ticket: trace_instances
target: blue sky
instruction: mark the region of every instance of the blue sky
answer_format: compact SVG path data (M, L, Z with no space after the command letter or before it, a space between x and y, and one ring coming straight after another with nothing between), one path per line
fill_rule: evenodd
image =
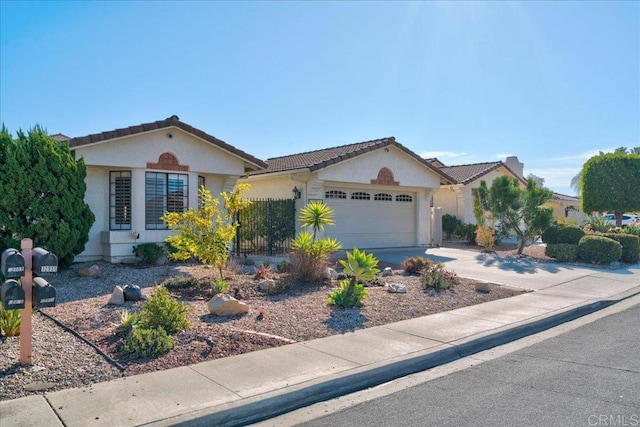
M21 2L0 0L0 120L11 132L41 124L52 134L60 132L73 137L163 119L175 113L182 120L262 159L390 136L422 156L437 157L447 165L492 161L516 154L525 165L525 173L544 177L546 186L563 194L574 194L568 183L592 154L622 146L640 146L640 2L363 2L61 2Z

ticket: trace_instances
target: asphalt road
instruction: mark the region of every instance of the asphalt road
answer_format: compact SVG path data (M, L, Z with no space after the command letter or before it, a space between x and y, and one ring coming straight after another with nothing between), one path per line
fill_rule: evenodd
M640 303L626 308L556 335L500 357L468 363L466 368L375 399L365 401L336 412L330 410L332 403L327 401L315 419L298 425L309 427L318 426L522 426L640 426ZM273 425L284 425L276 421Z

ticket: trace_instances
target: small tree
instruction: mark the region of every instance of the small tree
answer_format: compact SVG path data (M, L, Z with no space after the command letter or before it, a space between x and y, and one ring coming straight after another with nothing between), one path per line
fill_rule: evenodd
M473 191L474 198L478 198L480 204L485 212L489 212L494 220L507 230L513 231L517 236L519 243L518 254L521 254L527 242L541 233L552 224L553 212L551 208L541 206L552 197L552 193L549 189L539 188L533 180L528 179L526 189L521 189L517 179L504 176L500 176L494 180L489 189L485 181L481 181L480 186Z
M616 226L622 226L622 214L627 211L633 211L640 210L640 154L626 154L622 152L615 153L601 154L590 158L583 167L581 183L582 197L582 208L584 212L593 212L614 211L616 219Z
M334 224L333 218L334 212L332 208L322 202L311 202L301 209L299 220L302 227L312 227L313 233L306 231L301 232L292 240L292 252L291 256L292 266L292 275L297 279L303 282L308 283L321 279L326 276L326 267L328 266L329 256L341 248L341 244L335 239L327 237L317 238L317 234L318 230L324 230L325 226Z
M61 267L69 266L73 261L75 256L84 250L90 230L95 218L84 198L86 190L86 169L83 159L75 160L66 144L60 143L49 137L44 129L37 126L26 133L19 131L15 140L3 125L0 131L0 252L9 247L20 247L20 240L24 238L32 238L35 246L43 246L55 253Z
M251 202L240 195L248 188L249 184L239 184L232 193L221 192L224 202L224 212L220 207L219 200L212 197L211 192L202 186L199 189L199 209L190 208L185 212L167 212L160 218L177 234L167 237L166 241L174 250L167 255L172 260L184 261L194 257L204 264L211 265L219 270L219 278L223 278L223 269L228 261L229 247L235 236L238 225L235 219L235 214Z

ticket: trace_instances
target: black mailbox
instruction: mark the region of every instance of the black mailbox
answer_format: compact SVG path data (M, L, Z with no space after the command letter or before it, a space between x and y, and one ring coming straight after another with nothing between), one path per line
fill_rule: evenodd
M10 279L18 278L24 276L25 270L25 262L24 258L20 252L15 249L9 248L2 252L1 258L1 271L5 278Z
M58 267L58 261L57 256L50 252L40 247L33 248L33 254L32 258L33 262L33 273L38 276L44 276L53 274L57 273Z
M25 309L25 293L22 287L19 282L13 279L9 279L2 284L0 297L1 297L2 302L4 310L21 309Z
M51 307L55 307L56 301L56 289L49 283L41 277L35 277L33 280L33 290L32 303L33 307L38 308Z

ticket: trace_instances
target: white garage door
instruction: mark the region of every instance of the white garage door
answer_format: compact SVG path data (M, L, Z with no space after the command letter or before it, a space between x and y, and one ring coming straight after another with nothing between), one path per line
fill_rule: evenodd
M415 193L405 192L393 192L380 190L366 191L357 189L329 188L325 192L325 202L335 210L335 225L324 228L326 235L338 239L342 244L344 249L350 249L354 247L363 248L405 247L416 246L416 216Z

